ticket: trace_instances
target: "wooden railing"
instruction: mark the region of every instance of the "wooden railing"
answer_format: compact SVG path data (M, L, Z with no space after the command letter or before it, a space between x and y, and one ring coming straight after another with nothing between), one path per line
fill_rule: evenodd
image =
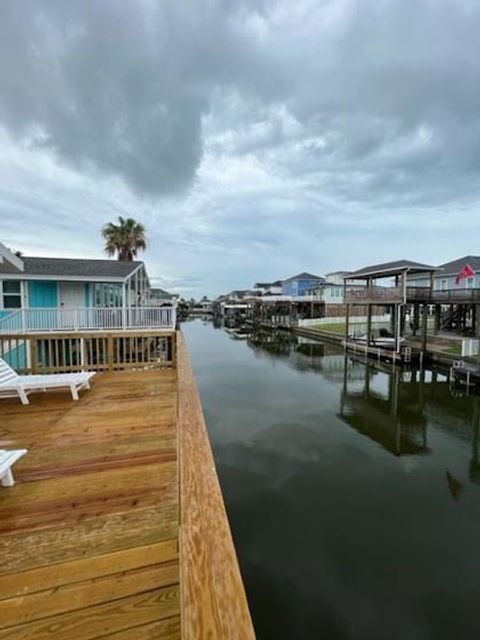
M382 304L399 303L403 302L403 287L387 287L373 286L371 287L363 287L347 288L345 299L346 303L356 304L373 303Z
M125 369L176 367L176 331L134 331L130 330L126 332L94 332L32 333L0 335L0 356L4 359L19 373L53 373L83 371L111 371Z
M255 635L218 477L196 382L183 338L180 333L179 337L178 378L178 427L180 494L180 535L182 640L196 640L208 638L212 640L255 640Z
M425 302L435 304L480 303L480 289L476 288L460 288L445 290L435 290L431 291L429 287L407 287L407 302Z
M99 308L35 308L12 310L12 313L0 319L0 334L48 331L77 331L141 329L175 329L176 319L176 309L173 307Z

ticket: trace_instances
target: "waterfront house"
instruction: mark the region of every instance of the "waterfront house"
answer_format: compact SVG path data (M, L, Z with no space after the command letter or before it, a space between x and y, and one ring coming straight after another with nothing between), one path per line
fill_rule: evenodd
M150 288L149 304L152 306L162 306L176 304L179 298L178 294L173 294L161 288Z
M317 286L307 291L307 295L311 295L316 300L320 300L328 304L343 304L343 284L338 284L334 282L327 281L320 286Z
M282 281L282 295L287 296L292 296L294 297L307 295L307 291L312 289L312 288L320 286L325 283L325 278L304 272Z
M267 295L282 295L282 281L278 280L274 282L263 282L255 283L253 290L253 294L262 296Z
M150 284L145 265L140 261L127 261L17 256L0 243L0 333L16 330L30 330L87 329L174 326L174 318L160 309L150 307Z
M345 277L346 277L351 273L348 271L344 271L336 271L327 273L325 277L326 277L326 282L332 285L339 285L343 287Z
M434 277L434 290L445 291L454 291L460 289L475 289L480 288L480 256L476 256L468 255L442 264L438 266L438 270ZM429 281L427 277L423 276L415 276L413 275L408 277L408 286L429 287ZM471 267L475 274L468 277L458 279L457 275L467 266Z

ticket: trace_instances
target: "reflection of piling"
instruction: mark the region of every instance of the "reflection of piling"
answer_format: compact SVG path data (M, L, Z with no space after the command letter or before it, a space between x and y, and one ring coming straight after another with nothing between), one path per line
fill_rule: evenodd
M480 402L478 397L473 397L473 417L472 424L473 428L472 451L472 457L469 466L469 478L472 483L480 484L480 472L479 451L480 429Z

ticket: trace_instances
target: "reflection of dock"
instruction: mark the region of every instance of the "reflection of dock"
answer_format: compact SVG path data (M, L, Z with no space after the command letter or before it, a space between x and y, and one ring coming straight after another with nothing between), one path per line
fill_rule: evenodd
M345 422L359 432L374 440L395 455L416 455L428 453L426 429L427 421L423 413L423 400L420 393L411 393L418 389L409 382L402 382L403 374L399 369L394 369L389 374L383 373L367 364L364 368L363 386L359 389L357 383L353 391L349 389L349 381L347 362L345 362L345 372L341 397L340 417ZM372 387L372 379L380 374L384 379L388 376L386 393L381 393Z
M480 385L480 364L461 360L455 360L450 369L451 376L453 380L466 384L468 386Z
M354 354L361 354L368 358L375 359L380 362L381 361L389 362L399 364L408 364L419 361L420 353L408 346L401 347L399 351L395 351L394 349L372 345L368 346L357 341L351 339L342 342L342 345L349 351Z

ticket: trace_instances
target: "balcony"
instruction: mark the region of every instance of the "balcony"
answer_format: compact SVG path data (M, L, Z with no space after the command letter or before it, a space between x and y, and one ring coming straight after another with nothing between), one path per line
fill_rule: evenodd
M176 308L171 307L101 308L38 308L13 310L10 314L0 318L0 334L7 334L41 332L57 332L100 331L156 329L174 330L176 323Z
M480 289L476 288L457 288L446 290L435 290L431 291L429 287L407 287L407 301L410 303L445 304L480 304Z
M346 292L345 301L348 304L376 304L381 305L402 303L404 300L402 287L387 287L374 286L370 287L363 287L347 288Z

